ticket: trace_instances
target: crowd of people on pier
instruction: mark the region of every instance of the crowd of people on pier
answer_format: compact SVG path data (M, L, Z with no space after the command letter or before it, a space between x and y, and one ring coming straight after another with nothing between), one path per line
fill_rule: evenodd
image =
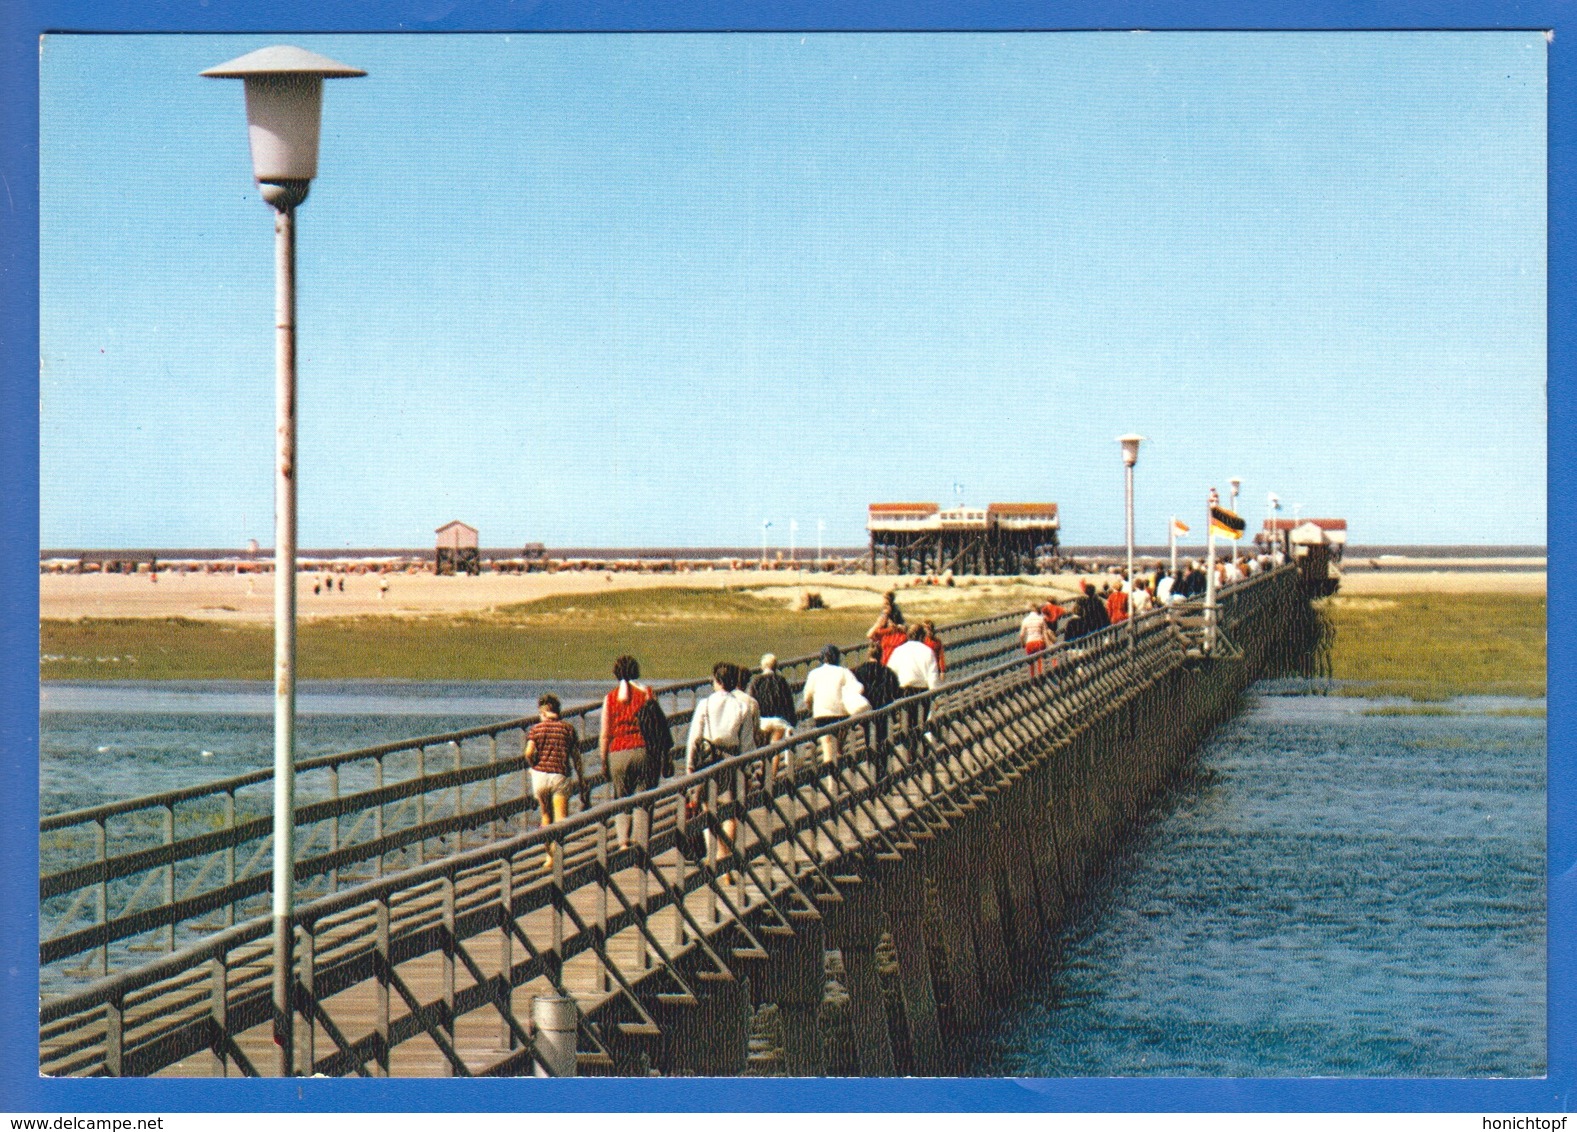
M939 687L946 669L946 652L930 619L907 623L892 591L884 595L882 611L867 633L867 657L851 669L838 645L828 644L820 650L819 663L808 671L797 699L774 654L762 655L758 671L723 660L712 668L711 692L696 701L684 742L676 750L655 692L641 681L639 661L627 654L613 662L615 685L602 699L596 752L613 799L627 798L676 774L691 774L728 758L780 742L792 734L803 709L813 728L823 729ZM543 827L567 818L570 796L578 789L584 807L590 806L590 786L576 729L563 718L560 698L548 692L538 700L538 720L525 733L523 752ZM885 715L874 714L863 725L867 750L884 749L890 725ZM614 816L615 837L621 850L647 833L622 811ZM752 789L779 773L787 752L779 752L766 764L750 768ZM822 764L834 763L842 751L836 730L819 736L817 748ZM731 800L731 789L724 783L714 798L692 800L692 809ZM925 705L919 700L908 716L911 727L923 722ZM724 849L706 835L707 856L718 860ZM721 823L725 839L731 841L735 833L732 820Z
M929 708L924 694L940 687L947 669L946 652L931 620L908 622L891 591L866 636L866 657L851 668L837 645L825 644L797 695L772 654L763 655L758 670L721 660L711 670L711 692L696 701L684 741L677 748L654 691L641 681L637 659L622 655L613 664L614 687L602 698L597 746L598 759L613 799L628 798L677 774L690 775L729 758L778 743L792 735L802 711L817 732L817 754L824 765L838 761L844 731L835 726L857 716L866 752L885 752L893 720L882 709L907 698L911 702L903 722L918 732ZM1105 582L1083 581L1076 596L1064 602L1054 597L1029 608L1019 625L1019 639L1030 656L1085 637L1155 608L1200 597L1207 591L1206 566L1194 560L1174 572L1164 567L1129 579L1120 569ZM592 804L577 732L562 716L560 699L547 693L539 699L539 719L525 734L524 753L543 827L565 819L571 794L578 787L584 807ZM1251 578L1272 566L1268 555L1216 562L1218 590ZM752 766L746 788L757 789L779 774L788 751L779 751L766 763ZM639 825L632 830L629 810L614 815L614 831L620 850L647 835ZM732 787L723 779L709 798L689 801L693 811L732 800ZM707 858L718 861L725 850L707 833L705 841ZM732 842L734 821L722 822L723 839ZM1038 675L1042 661L1035 659L1030 670Z

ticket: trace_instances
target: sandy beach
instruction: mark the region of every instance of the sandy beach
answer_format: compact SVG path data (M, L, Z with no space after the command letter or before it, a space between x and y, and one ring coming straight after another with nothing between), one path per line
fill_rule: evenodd
M415 617L469 613L559 595L662 588L743 588L793 607L806 592L816 592L831 609L878 609L881 593L897 584L904 605L918 612L944 616L951 607L1001 602L1005 606L1048 590L1071 592L1077 579L1074 575L1013 579L965 578L952 587L906 584L890 576L792 574L784 571L720 570L675 574L606 573L598 571L444 577L427 574L389 574L387 593L381 595L379 575L332 575L345 589L314 593L314 585L328 586L330 575L301 574L298 584L298 615L304 620L338 617ZM266 622L272 619L272 576L162 573L154 583L149 575L47 574L40 577L41 618L55 620L90 618L180 618L224 622ZM1340 593L1361 596L1420 592L1543 593L1547 582L1544 571L1442 570L1410 566L1354 567L1344 577Z

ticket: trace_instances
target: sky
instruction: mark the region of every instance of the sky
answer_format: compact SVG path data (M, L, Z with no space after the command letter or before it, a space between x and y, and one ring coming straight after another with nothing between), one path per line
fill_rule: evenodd
M1117 544L1124 530L1119 433L1147 436L1136 472L1137 540L1161 544L1174 513L1201 531L1207 490L1242 477L1242 512L1257 526L1270 491L1306 515L1345 516L1355 544L1545 542L1545 40L1540 32L306 35L287 40L370 72L326 84L319 175L297 217L301 546L423 546L451 518L479 527L483 546L759 545L786 546L794 520L799 544L861 545L869 501L1058 501L1065 544ZM259 36L52 36L41 52L41 545L48 547L223 547L272 542L273 227L250 175L241 84L197 72L275 41Z

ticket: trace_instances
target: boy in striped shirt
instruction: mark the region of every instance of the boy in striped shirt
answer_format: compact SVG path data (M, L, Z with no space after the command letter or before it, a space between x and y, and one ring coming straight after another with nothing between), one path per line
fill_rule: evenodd
M531 789L538 802L543 827L566 818L571 789L570 772L572 766L577 778L583 778L578 736L573 726L560 719L561 703L555 695L547 693L539 697L539 721L527 731L523 753L526 762L531 769Z

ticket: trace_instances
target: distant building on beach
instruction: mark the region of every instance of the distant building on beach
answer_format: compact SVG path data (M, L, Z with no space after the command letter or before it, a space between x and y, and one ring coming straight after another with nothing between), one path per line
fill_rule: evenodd
M875 503L868 506L867 528L870 536L870 566L872 573L983 575L1036 574L1054 569L1059 559L1059 511L1056 503L992 503L983 508L962 506L944 509L935 503Z
M454 520L436 529L435 572L439 575L454 575L458 573L468 573L474 576L481 574L481 562L478 529L458 520Z

